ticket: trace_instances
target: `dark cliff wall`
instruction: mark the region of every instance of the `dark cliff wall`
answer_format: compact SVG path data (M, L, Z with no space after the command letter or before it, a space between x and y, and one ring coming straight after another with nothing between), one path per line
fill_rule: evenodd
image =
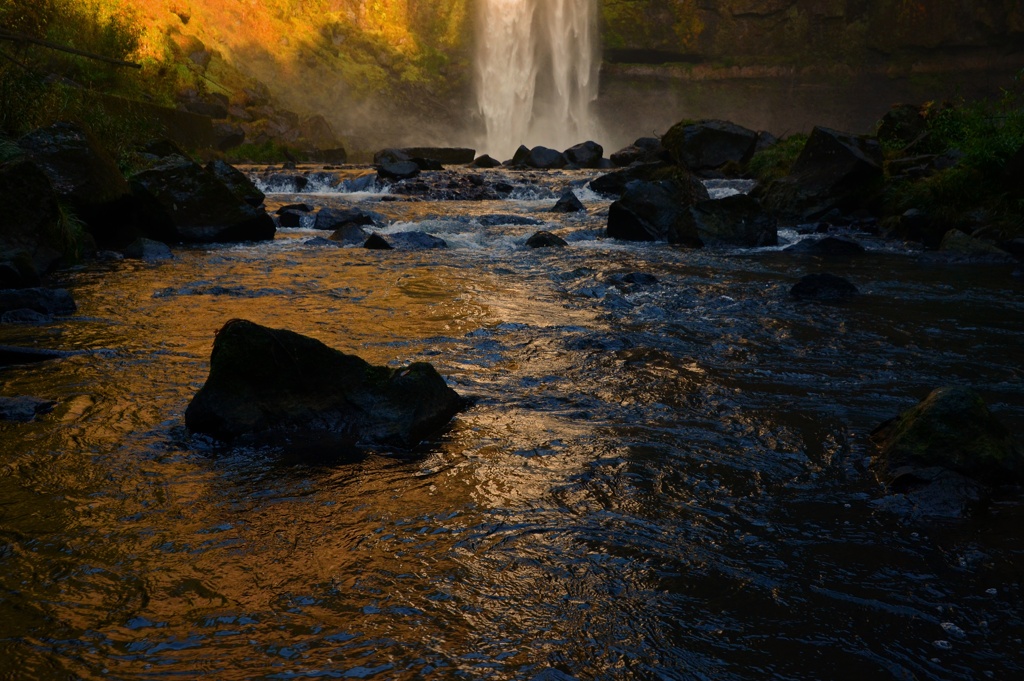
M840 59L853 63L868 63L905 58L917 58L930 53L969 50L1019 50L1024 42L1024 4L1018 0L601 0L602 32L608 62L720 62L728 64L805 64L824 59Z
M1021 87L1015 78L1024 66L1024 0L600 0L604 59L598 109L609 143L618 145L639 133L661 133L681 118L724 118L778 134L809 130L815 123L857 132L869 132L892 103L997 95L1003 87Z

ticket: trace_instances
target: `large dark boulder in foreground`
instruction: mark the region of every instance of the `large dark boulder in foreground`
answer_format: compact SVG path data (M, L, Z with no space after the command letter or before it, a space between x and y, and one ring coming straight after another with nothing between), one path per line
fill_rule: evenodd
M607 237L632 241L662 241L700 248L703 244L699 237L687 201L681 199L681 189L676 183L668 181L656 182L635 181L628 184L621 198L610 205L607 230Z
M821 127L815 127L787 177L773 182L758 191L765 207L785 218L803 220L815 220L835 209L846 214L861 209L873 209L879 201L883 182L882 155L881 147L876 139L844 133Z
M373 366L358 357L329 348L321 342L290 331L267 328L245 320L231 320L218 333L214 342L209 378L186 409L185 418L189 430L229 441L243 436L332 434L361 445L382 445L410 448L442 429L460 409L463 402L429 363L417 363L398 369Z
M748 195L738 194L718 199L697 202L691 209L698 235L705 245L722 245L749 248L773 246L778 243L777 220L762 209L759 201Z
M132 188L149 220L151 235L162 241L203 243L272 240L276 231L276 224L263 208L250 205L241 199L215 175L188 158L178 155L171 155L131 178Z
M717 120L706 120L692 123L682 122L672 127L662 138L662 144L672 159L678 164L696 171L718 169L727 164L741 164L747 162L753 154L758 141L758 133L730 122Z
M1004 484L1024 481L1024 453L1017 445L1008 429L992 415L982 398L972 389L961 387L943 387L935 390L920 403L875 430L870 437L878 450L872 465L881 478L892 480L908 468L941 467L989 484Z
M136 225L131 189L113 157L90 135L76 124L60 122L27 134L18 141L19 146L50 180L59 198L70 206L78 218L84 222L100 245L122 246L141 234Z

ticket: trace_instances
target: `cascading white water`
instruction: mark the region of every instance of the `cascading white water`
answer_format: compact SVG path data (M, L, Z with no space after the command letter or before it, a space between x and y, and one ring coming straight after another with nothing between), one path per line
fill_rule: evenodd
M599 56L596 0L480 0L477 21L476 89L478 106L486 127L485 152L500 158L508 158L520 144L549 146L560 149L596 136L596 123L589 109L597 95Z

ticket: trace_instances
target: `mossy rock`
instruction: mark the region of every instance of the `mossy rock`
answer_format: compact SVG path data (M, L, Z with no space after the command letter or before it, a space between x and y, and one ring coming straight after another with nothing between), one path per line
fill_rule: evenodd
M1006 427L993 416L982 398L972 389L961 387L943 387L935 390L920 403L878 428L870 437L878 449L873 464L880 477L890 478L903 468L942 467L991 484L1024 481L1024 454Z

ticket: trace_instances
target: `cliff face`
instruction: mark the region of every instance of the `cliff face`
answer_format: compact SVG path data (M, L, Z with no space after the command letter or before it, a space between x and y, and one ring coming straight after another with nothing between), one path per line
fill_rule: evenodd
M635 130L662 131L681 118L725 118L756 129L767 129L779 134L807 130L817 124L858 132L869 132L892 103L992 96L1011 86L1024 61L1024 4L1018 0L600 0L605 55L598 108L608 137L615 143L628 140Z
M1020 48L1024 34L1024 4L1016 0L601 0L603 35L607 59L612 62L722 62L732 64L806 64L814 60L841 59L855 63L873 62L946 50Z

